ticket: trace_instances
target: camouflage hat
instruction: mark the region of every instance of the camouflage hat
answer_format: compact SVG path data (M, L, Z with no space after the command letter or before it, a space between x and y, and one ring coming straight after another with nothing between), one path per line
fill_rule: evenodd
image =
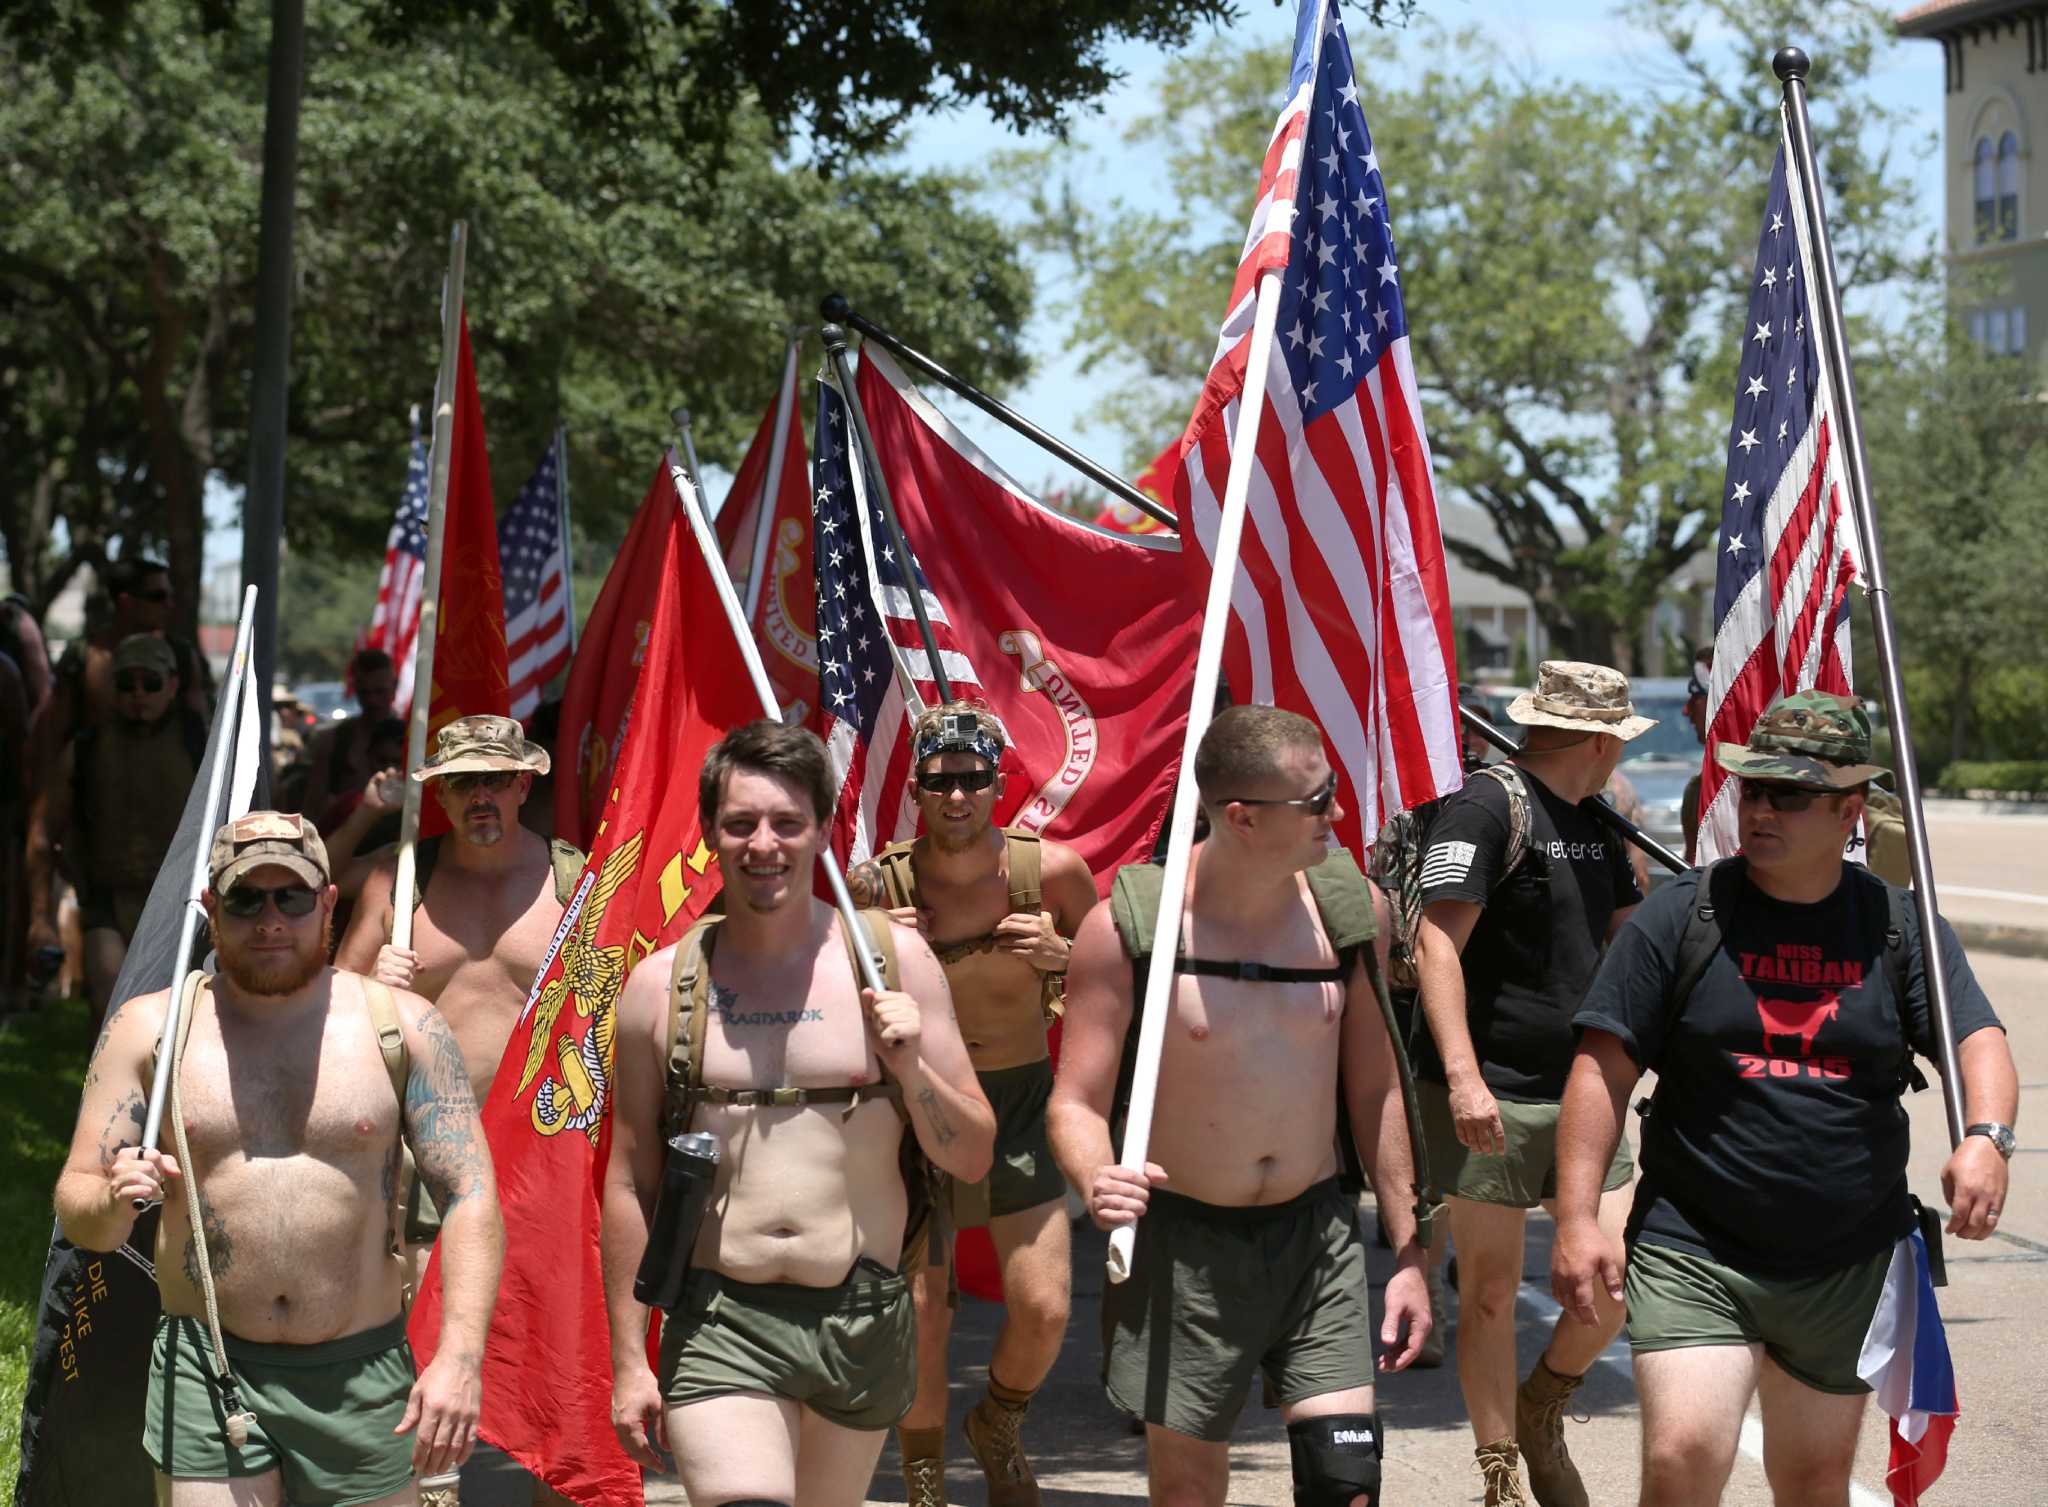
M316 889L323 889L330 883L328 854L315 826L301 815L257 810L219 828L213 837L209 858L210 888L219 895L255 869L271 865L284 867Z
M1626 677L1612 668L1583 662L1543 661L1539 667L1537 689L1517 696L1507 709L1507 718L1518 724L1606 734L1628 742L1655 726L1657 720L1635 714Z
M168 640L158 634L136 633L123 638L115 649L112 658L112 670L116 674L133 669L149 670L165 676L174 675L177 671L176 656Z
M1884 767L1871 764L1872 727L1868 715L1854 699L1811 689L1781 698L1762 715L1743 746L1717 742L1714 755L1722 768L1738 775L1826 789L1844 789L1862 785L1888 772Z
M455 774L522 770L545 776L552 766L547 750L526 740L519 722L507 716L477 715L455 719L439 730L435 752L423 767L412 772L411 778L418 781Z

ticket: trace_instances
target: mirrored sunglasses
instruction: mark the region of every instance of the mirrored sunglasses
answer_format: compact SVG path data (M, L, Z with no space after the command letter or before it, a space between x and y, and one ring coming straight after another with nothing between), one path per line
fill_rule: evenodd
M1285 806L1298 808L1313 816L1319 817L1327 813L1336 796L1338 784L1338 775L1333 771L1323 786L1308 796L1291 798L1232 798L1237 804Z
M998 775L995 769L983 768L963 771L920 771L915 778L920 790L928 794L943 795L956 788L975 793L988 789Z
M485 772L466 772L445 777L447 786L458 795L466 795L477 789L495 794L510 789L517 779L517 772L500 770Z
M314 909L318 898L317 891L303 885L293 885L271 888L236 884L220 897L221 910L238 919L253 919L261 915L267 902L274 899L281 915L291 918L304 917Z

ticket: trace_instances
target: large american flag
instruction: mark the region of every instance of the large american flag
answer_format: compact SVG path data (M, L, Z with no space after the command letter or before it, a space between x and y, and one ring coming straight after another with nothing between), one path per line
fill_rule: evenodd
M1699 863L1708 863L1737 851L1736 788L1713 757L1717 742L1744 743L1764 710L1781 695L1816 687L1843 695L1851 692L1848 590L1859 575L1860 550L1848 502L1834 399L1818 346L1810 296L1815 247L1803 213L1796 161L1782 142L1774 165L1754 267L1728 449L1715 590L1715 654L1708 690L1706 750L1700 793Z
M1267 149L1257 201L1211 370L1181 445L1174 494L1183 529L1213 558L1263 275L1275 270L1283 281L1223 668L1236 700L1283 706L1315 719L1329 743L1348 815L1339 838L1359 852L1377 831L1383 800L1397 810L1450 791L1460 784L1454 639L1438 517L1381 170L1362 111L1344 28L1334 2L1307 0L1301 7L1288 98Z
M832 383L820 381L812 472L819 666L824 731L837 795L832 837L835 850L849 864L863 861L890 842L914 835L918 813L907 792L912 765L909 728L918 711L941 700L910 601L904 562L898 558L877 506L871 504L847 420L845 400ZM914 559L908 563L939 644L944 668L955 698L981 698L980 681L954 637L942 606ZM915 685L914 697L905 693L906 676Z
M425 572L429 482L428 451L419 429L418 413L415 408L407 474L401 500L389 534L370 624L357 647L380 649L390 655L397 673L396 709L409 706L413 689L420 602Z
M523 720L533 715L544 684L568 663L574 649L566 541L567 498L562 473L561 436L558 432L513 505L498 523L498 541L503 580L511 716Z

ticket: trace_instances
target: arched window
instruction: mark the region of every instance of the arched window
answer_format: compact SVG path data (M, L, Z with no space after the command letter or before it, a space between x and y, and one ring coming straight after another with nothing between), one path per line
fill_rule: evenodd
M1973 194L1975 214L1975 239L1980 244L1993 237L1996 200L1996 168L1993 145L1989 137L1981 137L1976 142L1973 160Z
M1997 240L2016 240L2019 233L2019 209L2020 153L2018 140L2014 133L2006 131L1999 143L1996 168L1997 206Z

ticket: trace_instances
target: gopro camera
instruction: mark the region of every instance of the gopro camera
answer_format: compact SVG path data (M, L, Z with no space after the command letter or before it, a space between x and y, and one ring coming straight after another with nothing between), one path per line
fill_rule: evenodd
M981 733L978 720L972 713L951 713L943 716L941 720L940 736L942 745L948 747L959 746L972 747Z

